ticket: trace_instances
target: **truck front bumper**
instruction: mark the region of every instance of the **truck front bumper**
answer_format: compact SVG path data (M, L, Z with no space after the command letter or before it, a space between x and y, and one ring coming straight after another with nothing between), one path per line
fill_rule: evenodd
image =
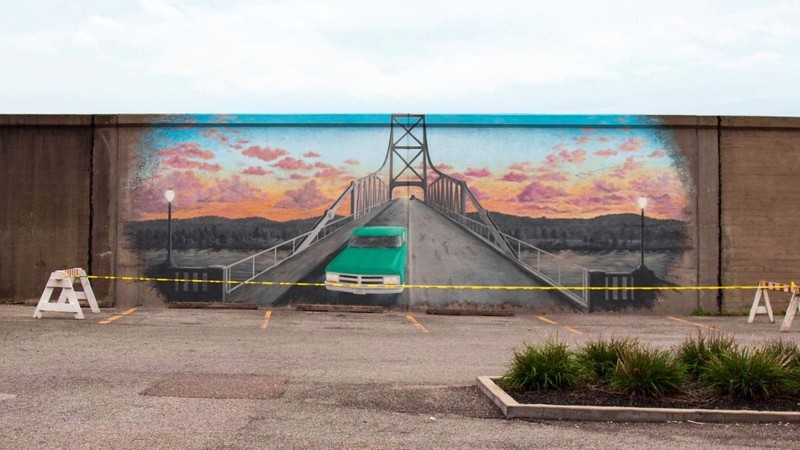
M405 288L401 285L387 285L383 286L377 285L354 284L346 283L335 283L326 281L325 286L327 290L350 293L359 295L374 294L391 294L402 293Z

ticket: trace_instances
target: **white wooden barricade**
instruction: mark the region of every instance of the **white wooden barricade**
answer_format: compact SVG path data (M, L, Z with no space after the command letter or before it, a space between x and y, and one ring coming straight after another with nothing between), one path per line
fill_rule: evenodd
M800 306L798 303L798 297L800 293L800 289L792 283L793 286L792 295L785 317L780 329L780 332L786 332L790 329L796 314L800 308Z
M46 286L37 306L33 316L35 318L41 318L44 311L75 313L75 319L83 319L84 316L79 303L79 299L86 299L93 313L101 313L86 273L82 268L73 268L75 269L58 270L53 272L47 282ZM49 302L53 293L56 288L61 288L61 292L56 303ZM75 284L77 281L83 290L75 290Z
M757 314L768 314L770 323L775 323L773 312L770 301L768 291L773 290L787 292L791 292L791 286L783 284L765 281L760 281L755 296L754 300L747 323L753 323L754 319ZM761 307L760 303L762 296L766 305Z

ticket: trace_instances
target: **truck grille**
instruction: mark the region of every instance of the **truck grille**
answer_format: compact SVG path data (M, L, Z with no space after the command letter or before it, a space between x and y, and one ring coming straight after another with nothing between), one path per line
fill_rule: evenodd
M339 282L346 284L353 284L376 285L384 285L384 277L379 275L377 276L354 275L346 274L339 274Z

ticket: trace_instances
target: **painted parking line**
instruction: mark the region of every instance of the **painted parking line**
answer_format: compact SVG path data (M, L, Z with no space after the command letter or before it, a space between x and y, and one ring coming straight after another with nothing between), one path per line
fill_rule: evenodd
M667 318L671 320L688 324L698 327L704 328L716 331L720 331L720 329L716 327L698 323L693 322L682 319L676 317L668 316Z
M541 316L537 316L537 319L549 324L559 326L559 324L558 323L554 321ZM571 327L567 326L562 326L563 328L572 333L578 335L582 335L583 333Z
M98 323L103 325L108 324L124 316L131 314L137 310L136 306L127 310L119 314L113 316L109 318L103 320L99 322Z
M262 323L260 325L260 329L265 330L267 330L270 317L271 317L272 310L267 310L264 315L264 319Z
M410 314L408 316L407 314L407 319L416 327L425 333L429 333L429 331L422 325Z
M558 323L554 321L548 319L541 316L537 316L537 320L538 319L546 323L553 325L558 325Z

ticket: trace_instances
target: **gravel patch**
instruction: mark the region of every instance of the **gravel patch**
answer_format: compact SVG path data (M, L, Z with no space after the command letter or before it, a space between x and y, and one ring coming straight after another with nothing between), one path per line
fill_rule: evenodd
M141 394L147 396L221 399L274 399L283 396L288 377L279 375L220 374L175 374L145 389Z
M503 415L495 405L475 386L409 386L381 384L327 384L323 385L314 385L298 393L298 400L307 403L315 403L361 409L400 413L436 415L453 415L472 418L481 418L502 419Z

